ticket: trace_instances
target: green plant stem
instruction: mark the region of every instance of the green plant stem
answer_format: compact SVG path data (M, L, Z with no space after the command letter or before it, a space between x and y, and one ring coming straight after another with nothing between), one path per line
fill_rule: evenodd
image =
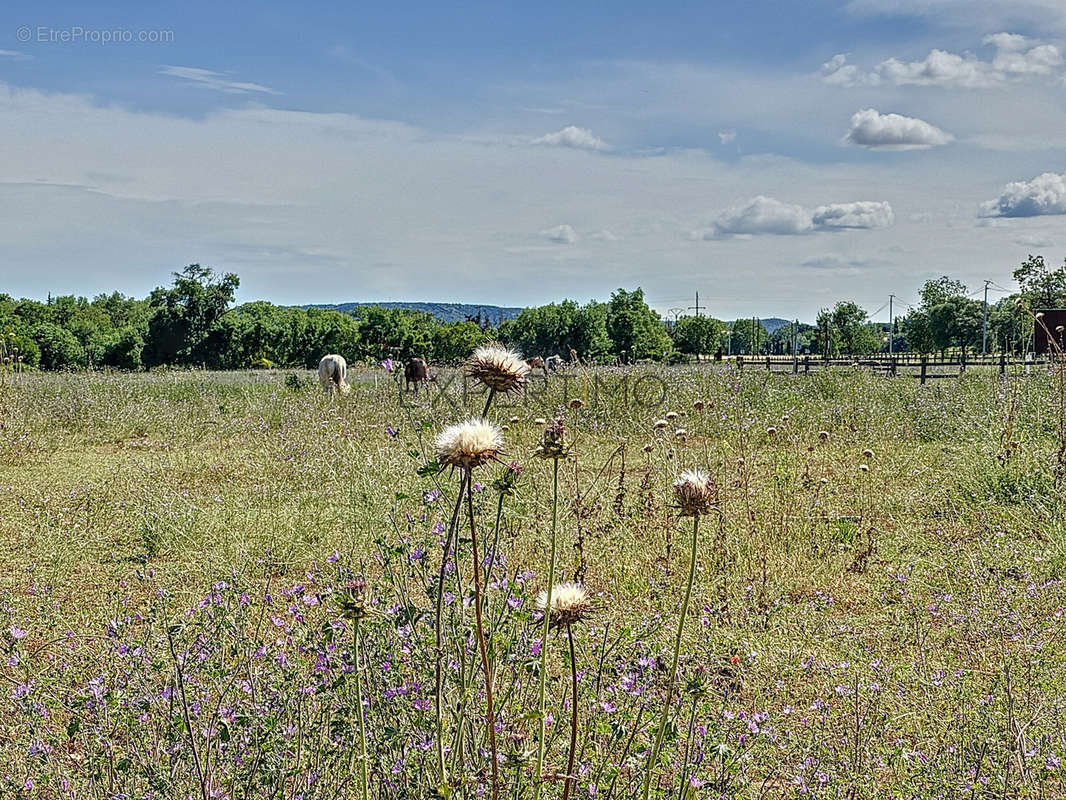
M492 799L497 800L499 793L498 762L495 729L495 718L492 689L493 677L488 655L482 617L481 562L479 555L471 488L472 484L472 475L468 469L466 478L467 488L467 503L470 526L472 555L474 563L474 602L476 627L485 683L487 728L492 771Z
M465 474L461 478L455 506L450 521L448 533L443 547L436 591L435 622L435 709L437 732L437 754L441 785L446 785L448 779L444 756L443 693L443 643L442 638L444 585L446 567L451 545L454 540L465 486Z
M649 800L653 771L657 765L662 742L669 715L669 710L675 684L685 621L695 575L696 557L698 538L699 516L694 516L687 585L679 617L671 668L668 674L667 690L654 745L650 752L645 772L642 796L644 800Z
M490 407L495 395L496 391L495 389L490 387L486 403L481 414L481 418L486 418Z
M683 800L688 793L688 785L687 787L690 748L693 737L696 708L698 700L698 696L693 696L686 740L682 764L680 785L679 786L679 800Z
M572 689L571 706L571 727L570 746L564 787L563 800L568 800L573 785L575 781L574 766L577 744L578 712L578 680L573 630L572 625L567 625L567 631L571 664Z
M547 663L546 659L553 585L555 576L557 520L558 516L558 487L559 459L553 459L553 486L549 568L547 577L546 598L542 630L539 670L538 706L539 730L536 769L534 776L534 800L539 800L543 781L543 764L545 753L546 727L545 706L545 694Z
M369 796L368 763L368 755L363 704L362 679L360 661L360 648L359 621L357 618L353 623L353 643L355 670L357 707L361 747L360 754L360 766L361 794L362 800L368 800Z

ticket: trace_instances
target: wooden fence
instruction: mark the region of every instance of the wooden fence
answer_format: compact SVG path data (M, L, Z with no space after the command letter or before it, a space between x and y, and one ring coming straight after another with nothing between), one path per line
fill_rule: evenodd
M808 374L830 368L864 368L885 376L908 375L916 377L922 384L931 379L961 376L970 367L989 367L997 369L1000 375L1012 373L1055 363L1054 359L1046 356L1028 359L999 354L981 356L959 355L940 356L911 353L901 353L890 356L883 354L869 356L837 357L825 358L817 355L791 356L776 355L731 357L739 369L763 369L772 373Z

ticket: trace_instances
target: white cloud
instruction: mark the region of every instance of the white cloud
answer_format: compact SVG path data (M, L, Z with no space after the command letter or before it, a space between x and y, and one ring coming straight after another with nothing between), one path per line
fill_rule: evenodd
M865 201L820 205L812 211L800 205L786 203L760 194L744 205L729 209L721 214L712 224L711 230L702 234L702 238L708 239L726 236L767 234L782 235L796 235L820 230L843 229L870 229L890 226L895 219L889 202Z
M1066 19L1062 12L1061 0L967 0L850 0L845 8L856 14L887 16L892 15L916 16L955 26L983 31L994 30L1003 26L1024 23L1035 29L1065 28Z
M946 144L953 140L952 135L923 120L893 113L882 114L872 107L856 112L851 119L851 126L845 138L845 142L873 149L890 149L894 150L923 149Z
M607 143L602 139L594 135L591 130L570 125L559 131L545 135L533 140L533 144L598 151L608 149Z
M31 57L19 51L8 50L4 49L0 49L0 57L4 57L16 59L26 59Z
M163 66L158 73L189 81L195 86L233 94L262 93L276 95L282 94L271 88L255 83L234 81L229 79L225 74L201 68L177 66Z
M719 131L717 135L722 145L732 143L736 138L737 133L735 129L731 129L727 130Z
M1066 214L1066 174L1059 174L1048 172L1040 175L1029 181L1020 181L1008 183L998 198L982 203L978 211L980 217L1029 217Z
M921 61L905 61L895 58L884 60L867 72L847 62L847 54L838 54L821 66L822 80L827 84L845 87L870 86L935 86L946 88L986 89L1004 85L1029 76L1051 75L1064 61L1057 47L1047 44L1035 45L1026 37L1015 34L1001 33L985 36L982 43L993 46L995 52L991 60L983 60L971 53L954 53L934 48Z
M573 244L577 242L579 237L573 227L568 224L561 224L540 232L542 236L553 242L561 244Z
M812 226L817 229L849 228L854 229L872 229L890 227L894 221L894 215L890 204L885 201L858 201L846 203L835 203L816 207L811 218Z

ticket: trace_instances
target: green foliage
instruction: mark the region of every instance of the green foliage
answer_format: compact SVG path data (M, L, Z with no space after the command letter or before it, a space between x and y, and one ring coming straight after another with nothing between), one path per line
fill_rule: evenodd
M175 273L172 289L158 288L150 294L149 305L154 312L149 320L147 337L142 357L146 366L173 365L183 366L204 365L211 367L222 367L226 341L226 328L219 322L233 301L235 292L239 285L239 278L231 272L219 278L211 269L192 263L179 273Z
M862 355L873 353L880 349L880 342L868 323L866 311L851 301L841 301L836 304L832 310L822 308L817 318L815 339L820 353Z
M732 354L762 352L769 340L769 333L759 320L745 319L737 319L729 328L726 334L727 339L723 350Z
M608 304L605 323L607 333L611 341L612 352L627 361L642 359L660 359L672 349L672 342L659 316L645 303L643 290L639 288L631 292L620 288L613 293Z
M685 354L698 355L714 352L720 345L721 336L726 330L725 324L721 321L710 317L696 316L682 316L676 322L671 332L674 343L678 351Z
M500 327L500 338L524 353L547 356L557 354L569 359L569 352L572 348L582 360L595 361L615 352L607 332L607 305L593 301L581 307L571 299L559 303L524 309L515 320L504 322Z
M50 322L43 322L36 325L31 332L33 338L40 350L39 364L42 368L54 370L79 368L86 365L85 351L70 331Z
M1020 285L1023 300L1034 310L1042 308L1058 308L1066 304L1066 264L1054 270L1046 265L1042 256L1029 255L1025 262L1013 272L1014 279Z

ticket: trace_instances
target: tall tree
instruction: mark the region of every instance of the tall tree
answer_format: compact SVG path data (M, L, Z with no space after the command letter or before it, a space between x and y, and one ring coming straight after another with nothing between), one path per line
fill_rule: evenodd
M232 303L240 281L233 272L218 277L212 269L192 263L179 273L174 273L174 285L170 288L156 288L149 296L149 306L152 311L142 356L146 367L164 364L217 366L226 346L219 321Z

